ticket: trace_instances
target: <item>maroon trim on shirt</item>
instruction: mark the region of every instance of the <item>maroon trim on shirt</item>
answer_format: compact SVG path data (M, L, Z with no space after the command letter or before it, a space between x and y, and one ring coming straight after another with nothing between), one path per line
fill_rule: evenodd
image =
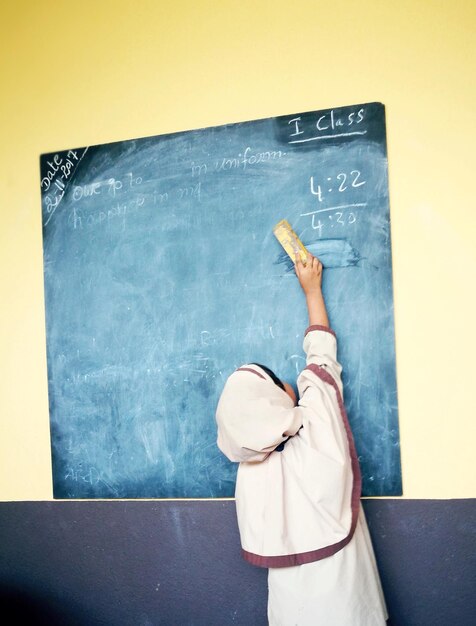
M310 332L315 330L328 332L329 333L336 337L336 335L334 331L330 328L326 326L320 325L310 325L306 330L304 334L304 336L305 336Z
M287 555L269 556L263 556L248 552L242 548L243 559L258 567L285 567L301 565L323 559L333 555L346 546L352 538L357 524L360 503L361 487L361 474L353 437L340 390L334 378L323 368L315 364L311 364L304 368L311 371L322 380L332 386L335 390L341 415L347 436L353 476L353 484L351 498L351 506L352 516L350 529L348 535L337 543L311 551Z
M234 371L237 371L235 372L244 371L251 372L255 374L261 378L265 380L266 380L265 376L260 373L257 371L251 368L243 367L241 367Z

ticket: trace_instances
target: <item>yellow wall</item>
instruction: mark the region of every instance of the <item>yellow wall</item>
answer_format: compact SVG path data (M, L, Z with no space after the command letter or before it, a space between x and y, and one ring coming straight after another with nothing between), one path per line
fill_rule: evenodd
M0 285L2 300L0 311L0 500L35 500L52 498L46 362L39 173L39 154L61 149L355 103L381 101L386 105L389 159L398 379L404 491L407 498L476 497L474 462L476 403L475 331L476 223L475 45L476 3L472 0L365 0L357 1L285 0L174 0L136 1L3 0L0 18L1 97L0 102Z

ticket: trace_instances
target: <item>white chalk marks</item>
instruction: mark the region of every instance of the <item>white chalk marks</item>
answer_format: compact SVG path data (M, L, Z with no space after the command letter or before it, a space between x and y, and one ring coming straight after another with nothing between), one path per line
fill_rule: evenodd
M88 150L87 146L81 152L78 150L70 150L65 154L54 154L46 163L46 169L41 179L41 187L43 194L43 202L46 218L43 225L46 227L54 214L65 194L79 164Z
M286 153L280 150L253 150L249 145L245 149L232 156L228 155L224 156L218 156L208 163L204 162L199 163L192 161L190 165L191 169L192 177L202 177L208 174L230 171L245 171L251 167L274 162L281 159L286 156Z
M304 120L302 115L287 121L292 131L288 144L301 144L315 141L363 135L367 134L367 129L357 128L365 119L365 108L361 108L357 111L352 111L346 114L337 113L334 109L324 113L317 114L311 121L308 117Z

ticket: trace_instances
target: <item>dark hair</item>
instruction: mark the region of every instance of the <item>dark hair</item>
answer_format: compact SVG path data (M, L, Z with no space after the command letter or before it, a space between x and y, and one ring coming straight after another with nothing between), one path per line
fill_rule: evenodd
M265 366L261 364L257 363L250 363L257 366L264 370L270 377L276 385L282 389L285 392L285 388L283 383L275 374L272 370Z

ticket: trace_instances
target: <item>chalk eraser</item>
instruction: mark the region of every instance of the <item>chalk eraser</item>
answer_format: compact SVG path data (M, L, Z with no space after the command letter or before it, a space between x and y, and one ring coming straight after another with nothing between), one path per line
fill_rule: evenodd
M295 262L297 254L299 254L302 261L305 264L307 260L308 251L292 228L287 220L281 220L273 229L274 234L278 240L293 262Z

